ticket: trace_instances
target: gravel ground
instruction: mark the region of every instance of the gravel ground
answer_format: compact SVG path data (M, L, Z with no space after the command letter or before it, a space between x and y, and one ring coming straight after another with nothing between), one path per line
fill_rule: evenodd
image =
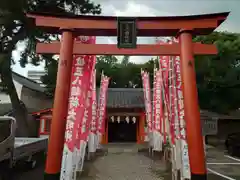
M154 165L159 168L162 164L156 164L151 160L147 157L142 154L130 153L109 153L104 156L98 158L92 163L86 162L87 170L82 175L81 180L111 180L125 180L129 179L133 180L150 179L148 180L155 179L159 180L162 179L163 172L156 171L152 169ZM235 159L229 158L223 151L215 148L210 148L207 153L208 167L216 173L209 172L208 179L211 180L222 180L226 179L239 180L240 178L240 159ZM27 167L21 166L16 169L11 173L12 177L8 177L8 178L4 180L44 180L44 170L45 162L39 162L38 166L34 169L29 170ZM3 168L0 167L0 171L5 172ZM123 179L122 178L123 173L127 177ZM220 175L215 174L220 172ZM222 176L228 176L226 177ZM166 178L163 179L166 180Z
M97 158L89 168L87 173L80 177L79 179L84 180L163 180L163 177L159 174L151 170L152 162L152 160L142 154L138 153L124 152L126 153L119 152L121 153L109 153L105 156L104 156Z

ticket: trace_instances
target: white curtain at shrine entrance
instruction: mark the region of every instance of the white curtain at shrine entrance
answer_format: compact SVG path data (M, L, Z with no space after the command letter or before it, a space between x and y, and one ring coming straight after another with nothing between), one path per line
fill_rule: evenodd
M138 129L139 129L138 125L138 120L140 116L140 114L138 113L130 113L119 112L115 113L109 113L107 133L108 133L107 138L109 143L120 142L130 142L134 143L138 141Z

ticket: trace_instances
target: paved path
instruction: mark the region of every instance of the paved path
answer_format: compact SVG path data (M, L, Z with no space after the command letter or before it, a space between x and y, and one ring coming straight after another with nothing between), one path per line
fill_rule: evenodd
M210 180L234 180L239 180L240 178L240 159L229 156L222 150L221 150L214 148L209 148L207 152L207 164Z
M80 179L83 180L159 180L163 179L160 175L152 170L153 161L147 157L142 153L133 152L132 153L130 149L117 152L116 149L112 150L103 156L98 158L89 168L87 173L83 175Z
M111 147L111 152L102 157L101 157L94 162L89 169L89 170L82 179L85 180L128 180L132 179L136 180L149 179L149 180L158 179L158 180L162 179L167 180L163 178L163 172L164 167L160 167L162 164L157 165L162 171L158 172L153 170L155 166L156 168L156 162L154 162L143 154L134 152L130 153L129 149L123 148L124 150L121 152L113 152L117 151L117 147ZM214 148L210 148L207 152L208 180L240 180L240 160L235 159L228 156L221 150Z
M157 164L147 157L142 153L131 152L130 149L123 148L128 151L117 152L113 147L110 152L104 156L98 158L93 163L85 162L85 165L87 168L80 180L144 180L161 180L163 175L163 170L158 171L162 168L162 164ZM225 154L222 150L214 148L208 150L207 155L207 167L211 170L208 170L208 180L240 180L240 159L233 159ZM25 170L14 173L14 178L9 180L43 180L44 164L41 164L37 169L27 171ZM158 169L156 172L156 166ZM166 177L164 180L168 180ZM219 175L215 174L218 173Z

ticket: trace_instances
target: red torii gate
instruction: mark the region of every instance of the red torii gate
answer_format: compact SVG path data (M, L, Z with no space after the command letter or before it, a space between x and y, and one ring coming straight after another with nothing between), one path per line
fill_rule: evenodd
M137 17L136 25L137 31L137 36L147 36L151 37L168 36L174 36L180 38L180 44L162 45L137 45L135 49L119 49L116 45L98 44L81 44L74 42L74 37L79 36L117 36L117 17L103 16L85 16L81 15L75 16L64 16L46 13L28 13L27 17L35 19L36 26L41 28L50 33L57 33L62 34L62 38L61 42L54 42L49 44L37 43L37 53L43 53L60 54L60 61L58 67L57 80L54 101L54 105L50 139L49 138L48 154L45 172L45 179L54 180L59 180L64 139L67 111L68 100L73 54L94 55L163 55L172 56L181 55L181 69L183 85L185 112L186 129L189 152L189 157L192 180L203 180L207 179L207 175L205 160L198 102L194 64L194 54L217 54L217 48L213 45L206 45L199 43L192 43L192 35L207 35L216 29L227 17L229 13L226 12L222 13L188 16L166 17Z

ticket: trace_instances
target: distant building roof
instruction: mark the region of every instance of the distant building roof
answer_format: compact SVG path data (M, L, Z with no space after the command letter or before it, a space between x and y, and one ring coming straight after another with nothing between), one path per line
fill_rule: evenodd
M46 90L45 88L40 86L39 84L34 81L27 78L15 72L12 72L12 76L14 80L25 87L38 92L45 93L47 96ZM12 112L12 107L11 103L1 103L0 106L0 115L4 115L9 114L9 116ZM36 109L28 108L28 111L29 113L41 110L42 109ZM52 108L50 107L45 107L48 108Z
M12 76L14 80L26 87L32 90L38 91L39 92L46 93L46 89L36 82L19 74L15 72L12 72Z
M12 105L11 103L2 103L4 104L0 104L0 116L6 115L11 116L12 116L13 112ZM42 108L38 107L40 108L36 108L26 107L29 114L34 113L32 112L37 112L42 110ZM52 106L46 106L46 110L48 108L52 108ZM20 103L23 105L24 105L22 102Z

